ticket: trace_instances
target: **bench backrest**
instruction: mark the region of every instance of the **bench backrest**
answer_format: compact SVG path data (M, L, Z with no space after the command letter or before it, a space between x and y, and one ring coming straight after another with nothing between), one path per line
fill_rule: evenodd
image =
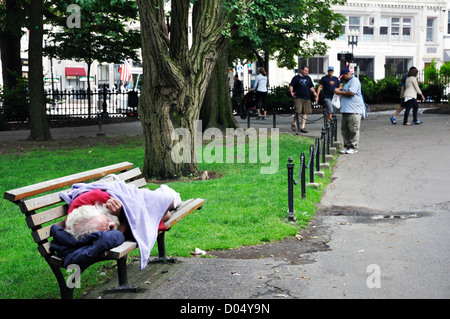
M110 174L116 174L123 181L135 184L138 188L147 185L145 178L143 178L139 168L132 168L134 164L127 162L121 163L95 169L31 185L5 192L4 198L9 200L17 204L25 215L27 225L31 230L33 239L38 245L38 250L44 258L48 258L50 254L50 229L53 224L64 225L64 217L67 213L68 205L61 198L59 194L62 191L68 191L73 184L83 182L92 182Z

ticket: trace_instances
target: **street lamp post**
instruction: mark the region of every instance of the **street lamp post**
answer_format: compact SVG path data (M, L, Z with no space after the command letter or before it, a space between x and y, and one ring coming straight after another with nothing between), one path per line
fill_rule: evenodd
M354 59L353 53L354 51L354 47L357 46L358 42L359 32L360 31L356 30L353 29L349 31L348 38L348 46L352 45L351 46L352 50L352 63L355 61L353 61Z

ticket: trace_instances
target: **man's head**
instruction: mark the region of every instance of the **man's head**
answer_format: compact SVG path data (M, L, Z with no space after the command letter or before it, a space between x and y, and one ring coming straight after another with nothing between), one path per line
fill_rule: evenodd
M327 73L328 71L328 76L333 76L334 72L334 67L333 66L329 66L328 69Z
M349 68L343 68L340 73L340 78L343 80L347 81L352 77L352 73L350 72Z
M108 231L117 228L120 224L118 218L110 213L106 206L96 205L83 205L78 208L73 210L68 216L66 220L66 230L77 239L79 239L91 233L99 231Z
M308 75L309 71L309 70L308 66L303 66L300 71L301 75L304 76Z

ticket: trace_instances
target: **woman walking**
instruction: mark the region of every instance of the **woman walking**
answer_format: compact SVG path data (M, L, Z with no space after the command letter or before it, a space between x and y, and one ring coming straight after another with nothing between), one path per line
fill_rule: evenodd
M267 74L264 68L260 67L258 70L259 74L256 78L253 89L254 90L256 91L257 103L257 110L258 114L257 119L261 119L261 111L265 112L262 118L265 121L267 112L266 111L267 90L268 82L267 78Z
M409 126L408 118L411 108L413 108L413 124L420 124L423 122L417 119L418 110L419 106L417 100L417 94L421 94L422 100L426 100L425 99L419 87L417 79L418 72L417 68L413 67L408 71L408 77L405 82L405 90L403 96L404 96L405 106L404 120L403 125Z

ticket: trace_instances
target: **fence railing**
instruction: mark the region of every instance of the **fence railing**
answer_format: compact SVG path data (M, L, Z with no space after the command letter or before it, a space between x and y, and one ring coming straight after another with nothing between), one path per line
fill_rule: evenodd
M45 91L46 105L47 114L50 118L69 117L91 118L95 117L99 114L107 114L114 117L123 116L133 116L137 115L137 108L139 96L139 92L133 91L109 90L101 88L90 92L85 90L61 91Z
M292 156L289 157L287 166L288 196L288 221L295 221L294 206L294 186L300 184L301 197L302 199L306 198L306 189L308 186L317 188L318 184L314 182L315 175L320 175L324 176L324 172L320 170L323 168L329 168L329 162L333 160L333 155L336 154L339 143L337 140L337 128L338 124L337 117L334 115L332 121L327 124L325 119L322 131L321 138L316 138L314 145L310 145L308 162L306 162L306 157L304 153L300 153L300 168L297 181L294 177L294 171L295 165ZM306 182L306 170L309 169L309 183Z

